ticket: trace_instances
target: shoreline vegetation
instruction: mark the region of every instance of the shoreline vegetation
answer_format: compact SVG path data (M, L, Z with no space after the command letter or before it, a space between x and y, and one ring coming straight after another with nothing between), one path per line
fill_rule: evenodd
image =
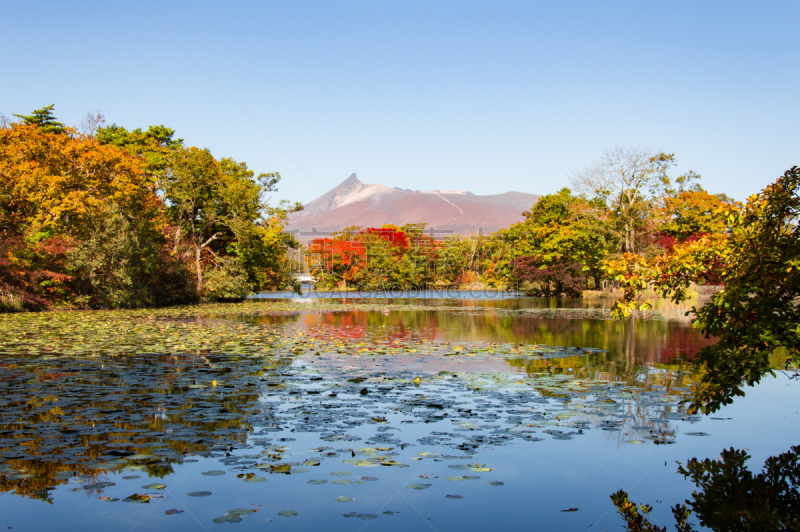
M187 145L163 124L130 130L116 124L106 125L103 115L88 115L80 130L59 123L52 104L12 120L0 118L0 311L158 307L206 301L234 301L262 291L301 290L297 272L314 277L316 290L373 290L446 289L517 290L533 297L604 297L620 299L632 309L650 286L634 270L656 271L660 265L676 261L691 269L697 250L707 253L724 245L742 205L723 194L711 194L698 185L699 175L689 171L675 178L670 173L677 163L673 153L618 147L608 150L595 164L571 175L572 188L541 197L519 222L490 235L454 236L438 241L424 233L426 224L386 225L379 228L349 227L327 238L315 239L305 248L284 230L288 214L303 208L299 203L270 201L282 177L277 172L257 174L243 162L213 156L209 150ZM715 264L701 264L692 294L713 293L706 285L719 286L725 260L718 255ZM668 295L662 290L650 289L650 295Z
M306 285L301 285L302 294L311 292L338 293L348 294L361 292L380 293L395 293L399 292L420 293L455 292L455 293L478 292L506 294L518 294L530 298L524 290L513 287L486 287L482 285L472 286L442 286L419 288L399 289L401 288L367 290L356 288L347 288L337 287L332 289L324 290L313 287L309 290ZM700 299L709 298L721 291L725 288L719 285L697 285L691 284L687 290L686 299ZM605 290L582 290L578 298L618 299L624 296L624 290L620 288L609 288ZM649 289L640 293L640 297L657 298L670 301L670 297L664 297L654 289ZM264 290L258 293L286 293L288 290ZM255 294L250 297L259 295Z
M81 131L56 121L51 104L13 122L2 117L0 128L0 309L7 311L58 308L122 308L155 307L238 297L264 289L292 286L293 282L285 265L286 251L297 246L297 241L283 231L287 213L300 208L299 204L270 203L269 195L282 179L278 173L255 174L245 163L228 158L216 159L208 150L184 145L172 129L162 126L130 130L114 124L105 127L102 115L89 115Z

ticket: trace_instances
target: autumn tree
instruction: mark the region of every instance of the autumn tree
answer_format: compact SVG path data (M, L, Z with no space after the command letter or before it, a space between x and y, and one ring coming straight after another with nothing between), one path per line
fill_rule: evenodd
M4 237L5 283L22 293L36 295L41 303L77 304L83 306L133 306L157 303L157 297L147 288L160 284L159 270L171 260L160 253L165 240L163 232L168 220L163 204L153 192L153 176L147 172L142 161L113 146L104 146L68 127L60 132L49 132L40 125L19 123L0 130L0 222ZM134 296L126 287L144 287L144 291ZM118 229L104 232L113 217ZM176 294L186 294L176 286L172 290Z
M442 255L445 245L424 233L424 224L407 224L401 227L389 224L376 228L350 227L327 238L312 241L309 251L313 275L317 278L319 286L375 290L427 288L441 281L449 285L447 279L453 279L452 271Z
M366 249L357 237L362 227L351 227L333 234L331 238L313 239L308 250L311 273L318 281L319 286L327 288L341 287L346 288L348 283L359 286L366 275L367 266L366 261Z
M683 241L693 236L725 233L729 231L729 222L727 214L731 207L739 204L722 194L712 194L700 188L685 190L664 196L661 205L654 214L661 219L662 225L657 229L660 234L676 241Z
M800 297L800 280L797 269L800 264L800 233L797 222L800 212L800 169L794 167L760 193L750 198L742 211L731 204L717 214L731 227L728 232L712 234L684 243L651 261L629 255L608 262L609 273L631 289L617 304L618 317L626 316L639 293L651 287L676 301L684 301L688 296L687 288L692 284L713 279L726 287L701 308L692 310L694 326L706 335L718 338L718 342L701 350L696 361L706 370L692 407L710 413L731 402L734 396L743 395L742 383L753 385L772 372L770 358L773 353L782 352L790 364L800 363L800 310L795 303Z
M110 201L114 202L130 216L147 214L156 223L162 223L156 214L159 207L158 199L151 193L152 176L147 173L140 161L111 146L102 146L66 128L63 134L53 134L36 125L16 124L0 131L0 162L3 174L1 202L8 223L16 227L23 227L40 235L65 234L78 238L84 238L91 229L91 221L102 213Z
M194 300L200 292L207 297L240 297L259 289L282 288L291 282L285 262L287 248L298 244L283 231L288 212L301 207L284 202L273 206L264 195L274 189L281 177L276 173L257 176L244 163L226 159L218 161L206 150L185 147L172 129L162 126L129 130L115 124L101 128L102 115L89 115L84 135L57 122L51 105L22 118L21 122L0 127L0 307L19 309L53 305L100 307L159 305ZM186 278L190 267L196 281Z
M526 294L540 297L580 297L582 292L586 287L585 277L583 273L583 265L562 263L548 264L542 257L531 255L518 258L514 262L514 279L527 284Z
M717 338L717 342L701 349L694 361L704 374L691 400L689 411L714 412L745 394L743 386L753 386L780 367L796 371L800 362L800 232L800 168L794 166L774 183L750 198L742 210L732 206L723 215L730 230L682 243L652 264L633 254L622 257L615 266L619 280L631 287L617 306L618 316L625 315L637 293L651 286L676 301L686 300L686 287L715 273L726 287L701 308L692 308L693 326L707 336ZM767 459L762 472L755 474L746 467L747 453L733 449L723 451L720 460L690 460L678 471L699 487L687 503L703 525L714 530L800 530L798 507L800 503L800 447L795 446L786 453ZM630 525L653 527L642 516L629 520L632 504L623 491L611 497Z

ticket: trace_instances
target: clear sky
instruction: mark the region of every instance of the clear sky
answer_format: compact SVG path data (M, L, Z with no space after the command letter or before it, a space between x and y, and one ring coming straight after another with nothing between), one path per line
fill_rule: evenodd
M109 121L131 128L164 123L189 144L209 148L215 156L246 161L256 172L279 171L284 178L276 198L309 202L356 171L362 181L416 189L466 189L481 195L515 190L545 195L569 184L567 174L592 162L613 145L648 147L676 153L679 173L692 169L702 175L705 188L744 200L800 161L800 46L797 39L800 2L704 1L502 1L384 0L282 2L201 0L38 1L0 0L0 113L25 113L53 102L60 121L76 126L90 109L100 109Z

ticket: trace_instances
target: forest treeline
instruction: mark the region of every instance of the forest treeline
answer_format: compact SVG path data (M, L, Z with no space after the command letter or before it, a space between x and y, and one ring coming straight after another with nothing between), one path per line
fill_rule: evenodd
M323 289L365 290L451 288L520 289L537 296L579 296L589 290L635 290L639 272L670 261L693 260L698 249L717 246L726 240L743 206L727 196L706 191L693 171L673 176L677 158L671 153L619 147L607 151L597 163L572 174L571 187L543 197L524 214L524 220L490 235L456 236L440 239L425 232L425 223L375 228L350 227L327 238L313 240L303 251L295 238L283 231L289 213L302 207L298 204L271 204L268 197L280 181L279 173L256 174L243 162L213 156L209 150L188 146L164 125L130 130L89 114L81 132L57 122L52 105L0 124L0 309L138 307L243 297L262 290L298 289L291 273L305 268ZM702 283L720 284L724 257L707 266Z
M595 165L577 172L571 178L573 189L565 188L555 194L545 195L523 215L523 221L490 235L465 237L454 236L439 241L426 234L424 224L411 224L400 227L387 225L377 228L350 227L332 237L313 240L306 254L309 269L322 288L359 289L466 288L521 289L534 296L579 296L587 290L602 290L619 283L619 259L633 255L648 262L699 240L724 238L729 232L730 215L743 206L723 194L713 194L700 187L698 174L690 172L674 177L669 174L676 164L674 154L630 148L614 148L606 153ZM719 279L709 274L707 282L718 283Z
M172 129L162 126L130 130L114 124L105 127L101 115L88 116L82 132L58 122L51 105L12 121L3 120L0 130L0 310L160 306L209 299L239 298L254 291L285 288L293 283L285 265L287 251L298 243L283 231L287 213L300 206L286 204L270 205L266 194L275 190L281 175L274 173L256 175L244 163L228 158L216 159L209 150L185 145Z

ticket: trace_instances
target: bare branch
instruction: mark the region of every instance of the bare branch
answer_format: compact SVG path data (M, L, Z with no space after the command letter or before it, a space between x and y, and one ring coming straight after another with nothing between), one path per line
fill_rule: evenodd
M202 249L209 245L209 244L222 234L218 232L213 234L210 238L200 245L200 249Z
M105 122L105 118L99 109L96 113L88 112L82 121L80 127L82 133L88 137L94 138L97 129Z
M666 169L675 162L673 155L635 147L627 148L616 146L603 154L598 162L571 175L570 181L577 192L602 201L617 220L621 235L620 249L629 252L635 252L637 233L641 228L646 215L652 206L652 201L664 179Z

